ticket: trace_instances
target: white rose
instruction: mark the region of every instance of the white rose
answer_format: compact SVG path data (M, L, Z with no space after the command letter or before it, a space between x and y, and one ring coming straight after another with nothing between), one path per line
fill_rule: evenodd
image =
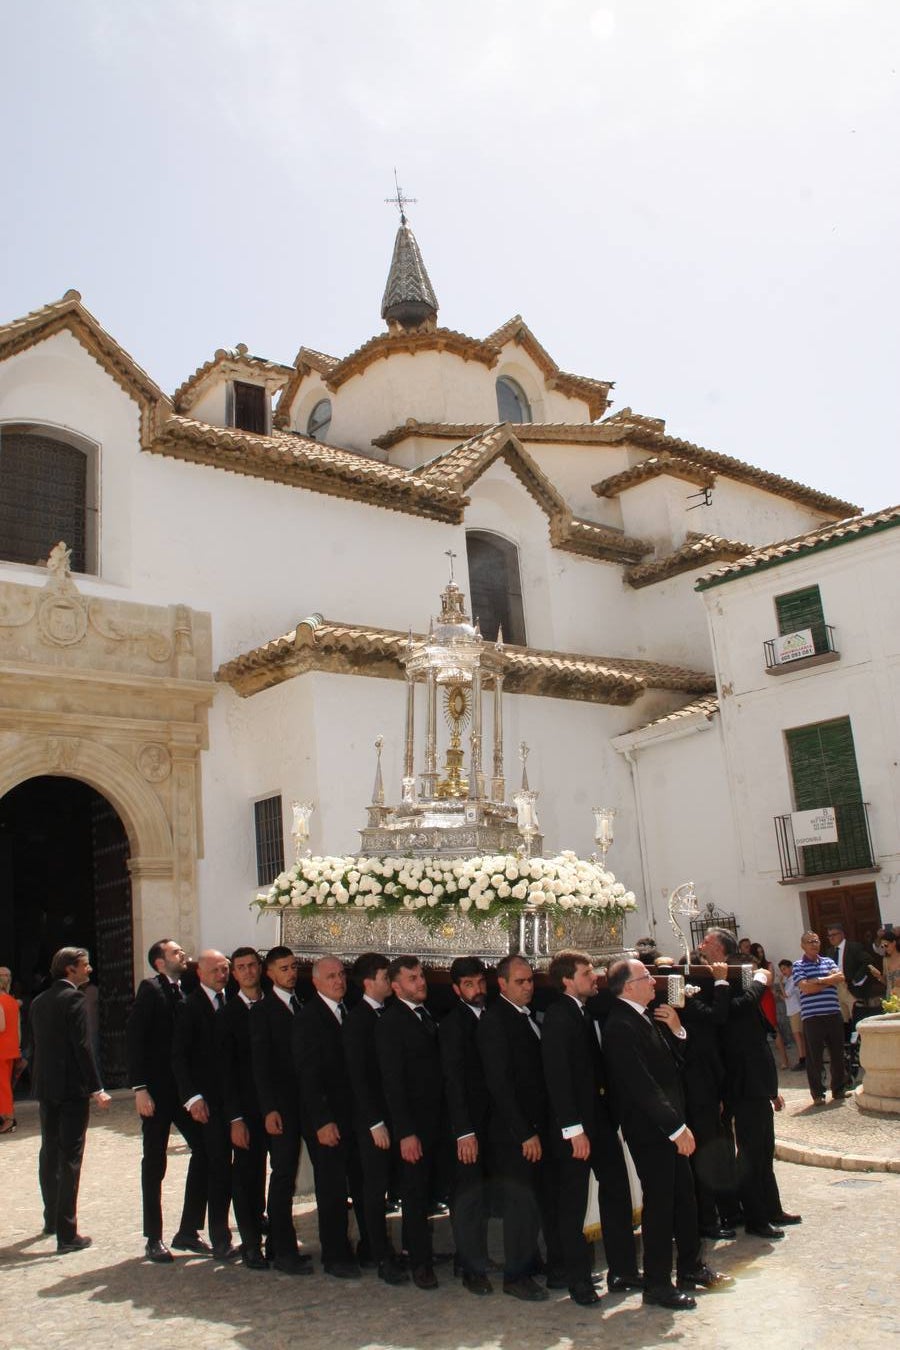
M468 895L462 895L458 903L460 910L465 913L471 908L472 901Z
M507 899L511 893L511 887L504 881L498 886L497 891L498 898L503 899Z

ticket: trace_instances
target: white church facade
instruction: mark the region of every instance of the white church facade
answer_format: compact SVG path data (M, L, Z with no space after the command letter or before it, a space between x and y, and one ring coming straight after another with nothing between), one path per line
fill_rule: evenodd
M483 339L445 329L414 236L404 221L397 237L382 309L386 330L343 358L302 346L291 365L222 349L168 396L101 327L75 293L0 328L0 953L26 979L53 946L89 935L112 1008L126 1004L149 942L168 933L192 947L272 941L274 925L251 914L253 895L290 854L291 800L314 801L310 842L315 852L355 852L375 765L373 740L384 735L382 770L397 799L403 768L403 641L427 630L454 554L456 577L488 641L502 640L505 774L513 782L522 741L548 850L592 851L592 805L618 809L610 867L639 895L631 941L657 920L665 949L662 892L693 876L700 899L736 913L743 931L781 945L807 916L802 886L781 886L776 841L753 774L769 779L779 752L774 742L751 773L774 697L780 727L830 720L841 696L804 704L804 680L818 691L863 650L896 714L896 651L885 644L879 659L853 605L840 664L755 680L750 654L767 571L737 561L859 515L852 504L668 434L661 420L610 408L611 382L563 372L518 316ZM871 838L895 860L871 875L884 890L898 854L895 804L892 829L880 817ZM898 535L883 530L829 554L829 566ZM769 795L778 815L793 811L789 782ZM723 584L694 588L724 563L736 567ZM871 790L897 775L866 769ZM877 585L897 586L882 566Z

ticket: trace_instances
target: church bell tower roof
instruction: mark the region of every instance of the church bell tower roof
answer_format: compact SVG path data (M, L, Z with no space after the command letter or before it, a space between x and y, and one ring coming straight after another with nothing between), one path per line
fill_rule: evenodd
M391 331L430 331L436 327L438 302L422 258L417 241L404 216L401 216L401 225L397 232L390 268L382 302L381 313Z

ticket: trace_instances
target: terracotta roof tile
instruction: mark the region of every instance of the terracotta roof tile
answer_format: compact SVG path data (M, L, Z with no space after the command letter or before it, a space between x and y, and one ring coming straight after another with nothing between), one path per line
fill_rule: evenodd
M593 486L593 492L600 497L611 498L630 488L663 475L671 476L702 487L713 487L717 475L711 470L683 457L663 455L653 456L630 468L603 480Z
M409 635L391 630L333 622L316 613L298 624L295 629L220 666L216 679L233 686L240 695L248 696L312 669L401 679L405 678L401 659ZM507 646L503 650L505 691L602 703L630 704L644 691L657 687L701 694L714 689L714 677L708 674L662 663L613 657L598 657Z
M652 727L659 726L702 715L709 721L719 712L719 700L715 694L710 694L694 700L671 712L644 724L636 730L646 730Z
M625 580L635 589L654 584L685 572L695 570L710 561L726 558L742 558L749 552L750 545L712 535L689 534L684 544L671 554L635 566L626 571Z
M747 550L743 556L729 566L699 580L696 589L702 590L746 574L784 563L803 556L843 544L900 525L900 506L895 506L862 516L854 516L782 542L765 547Z

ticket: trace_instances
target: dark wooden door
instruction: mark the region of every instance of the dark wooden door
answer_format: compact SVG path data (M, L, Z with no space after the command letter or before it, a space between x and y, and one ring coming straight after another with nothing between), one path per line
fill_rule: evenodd
M829 924L838 923L842 925L849 940L857 941L870 948L876 932L882 921L878 902L877 889L873 882L806 893L811 928L822 937L823 944L827 943L826 931Z
M123 824L112 806L98 794L91 802L91 819L93 854L95 923L95 949L92 956L99 988L99 1035L101 1071L105 1087L125 1085L126 1073L124 1034L126 1017L133 998L133 961L131 884L128 870L129 844Z

